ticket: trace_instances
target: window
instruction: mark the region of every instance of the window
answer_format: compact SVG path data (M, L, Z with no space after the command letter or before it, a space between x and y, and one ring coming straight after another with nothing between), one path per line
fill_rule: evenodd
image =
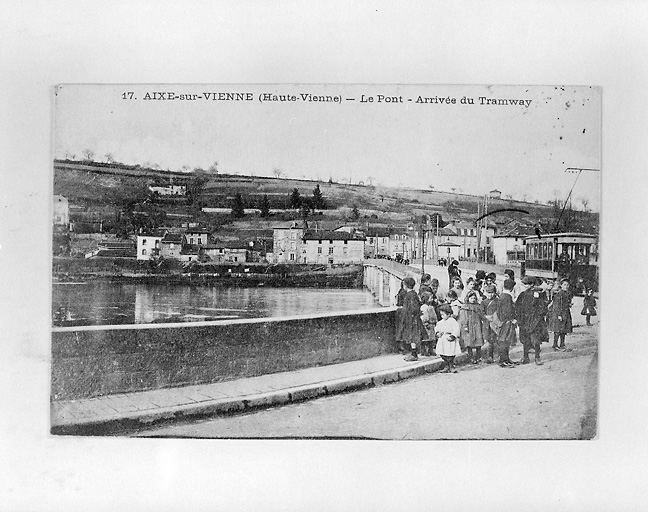
M201 245L202 245L202 240L200 237L198 240L198 244Z
M329 250L329 254L333 254L333 252L334 248L332 247L330 247Z
M290 255L289 259L292 261L296 260L295 259L295 255L294 253L290 253Z
M329 240L329 244L333 244L333 240Z
M146 245L147 243L147 239L143 239L142 241L142 245Z
M322 254L322 248L320 247L318 247L318 254Z
M320 244L322 244L322 240L321 239L317 242Z
M194 239L192 236L190 239L190 245L194 245Z
M348 243L348 241L346 240L344 240L344 244L347 245Z
M147 250L145 249L143 249L141 254L143 255L147 255Z

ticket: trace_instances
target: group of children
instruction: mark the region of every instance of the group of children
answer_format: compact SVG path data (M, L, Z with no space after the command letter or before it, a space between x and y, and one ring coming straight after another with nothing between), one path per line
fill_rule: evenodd
M530 364L529 352L534 351L536 365L541 365L540 344L549 341L549 329L554 333L553 350L566 352L565 336L572 331L571 305L572 301L568 279L561 280L559 289L554 291L545 283L539 284L534 277L524 276L520 287L516 284L513 271L507 269L502 291L497 291L496 274L477 271L476 278L468 278L465 288L459 276L455 275L451 282L451 287L445 296L439 290L439 281L424 273L417 294L415 290L416 282L413 277L406 277L397 296L397 313L396 336L399 351L404 354L409 350L406 361L417 361L420 356L440 355L445 363L444 372L456 374L455 357L466 351L472 364L479 364L482 359L482 350L485 346L485 362L493 363L497 353L499 365L504 368L512 368L519 364ZM591 317L596 315L596 301L590 289L584 299L582 312L589 326ZM517 343L518 336L524 350L522 360L513 363L509 356L509 348Z

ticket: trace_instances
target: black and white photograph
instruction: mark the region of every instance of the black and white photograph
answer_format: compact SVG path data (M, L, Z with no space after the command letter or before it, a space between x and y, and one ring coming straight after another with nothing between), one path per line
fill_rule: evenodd
M53 182L51 430L52 434L210 438L302 438L420 440L447 439L593 439L597 436L598 322L603 300L599 292L599 229L601 162L601 88L596 86L298 85L63 85L55 87Z
M3 512L151 510L314 511L637 511L645 509L648 408L644 355L643 292L647 273L646 178L648 8L642 1L481 2L312 0L308 2L121 0L109 2L9 0L0 7L0 453L0 508Z

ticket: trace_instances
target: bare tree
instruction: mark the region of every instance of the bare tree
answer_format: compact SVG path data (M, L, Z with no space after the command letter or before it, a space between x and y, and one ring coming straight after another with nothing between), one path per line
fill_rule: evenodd
M373 176L368 176L367 179L368 184L369 182L369 186L373 186L373 182L375 181L375 177Z
M208 169L209 172L213 174L218 174L218 162L214 160L213 164L210 165Z
M282 170L278 168L274 168L272 172L275 177L276 178L280 178L284 176L284 174Z
M93 151L89 149L85 149L82 153L84 160L89 161L93 161L94 156L94 152Z
M588 209L589 199L585 197L578 198L581 203L583 207L583 211L586 213L590 212L589 211Z
M110 152L109 152L104 155L106 156L104 156L107 163L110 163L114 162L114 157L112 153Z

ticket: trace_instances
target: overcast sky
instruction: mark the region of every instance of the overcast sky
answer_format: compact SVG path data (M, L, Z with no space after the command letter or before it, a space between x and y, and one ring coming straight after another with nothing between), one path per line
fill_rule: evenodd
M206 168L217 160L219 172L271 176L275 168L281 169L286 177L362 181L387 185L455 190L481 195L495 188L513 198L546 201L556 196L564 200L578 175L565 172L567 167L600 169L601 145L601 89L587 86L549 86L345 85L118 85L64 85L57 91L54 146L54 158L64 158L67 152L79 158L86 148L95 152L95 160L102 161L108 152L118 161L129 164L153 163L177 171L183 166ZM586 197L589 209L600 210L600 172L582 172L571 196L578 207ZM213 101L210 94L222 92L251 93L252 101ZM144 100L156 92L202 95L196 100ZM304 101L300 94L341 96L339 104ZM263 93L297 97L296 101L258 101ZM420 98L454 98L457 103L416 103ZM489 100L524 100L523 104L489 104ZM390 102L379 101L379 95L396 99ZM463 97L473 99L473 104L461 103Z

